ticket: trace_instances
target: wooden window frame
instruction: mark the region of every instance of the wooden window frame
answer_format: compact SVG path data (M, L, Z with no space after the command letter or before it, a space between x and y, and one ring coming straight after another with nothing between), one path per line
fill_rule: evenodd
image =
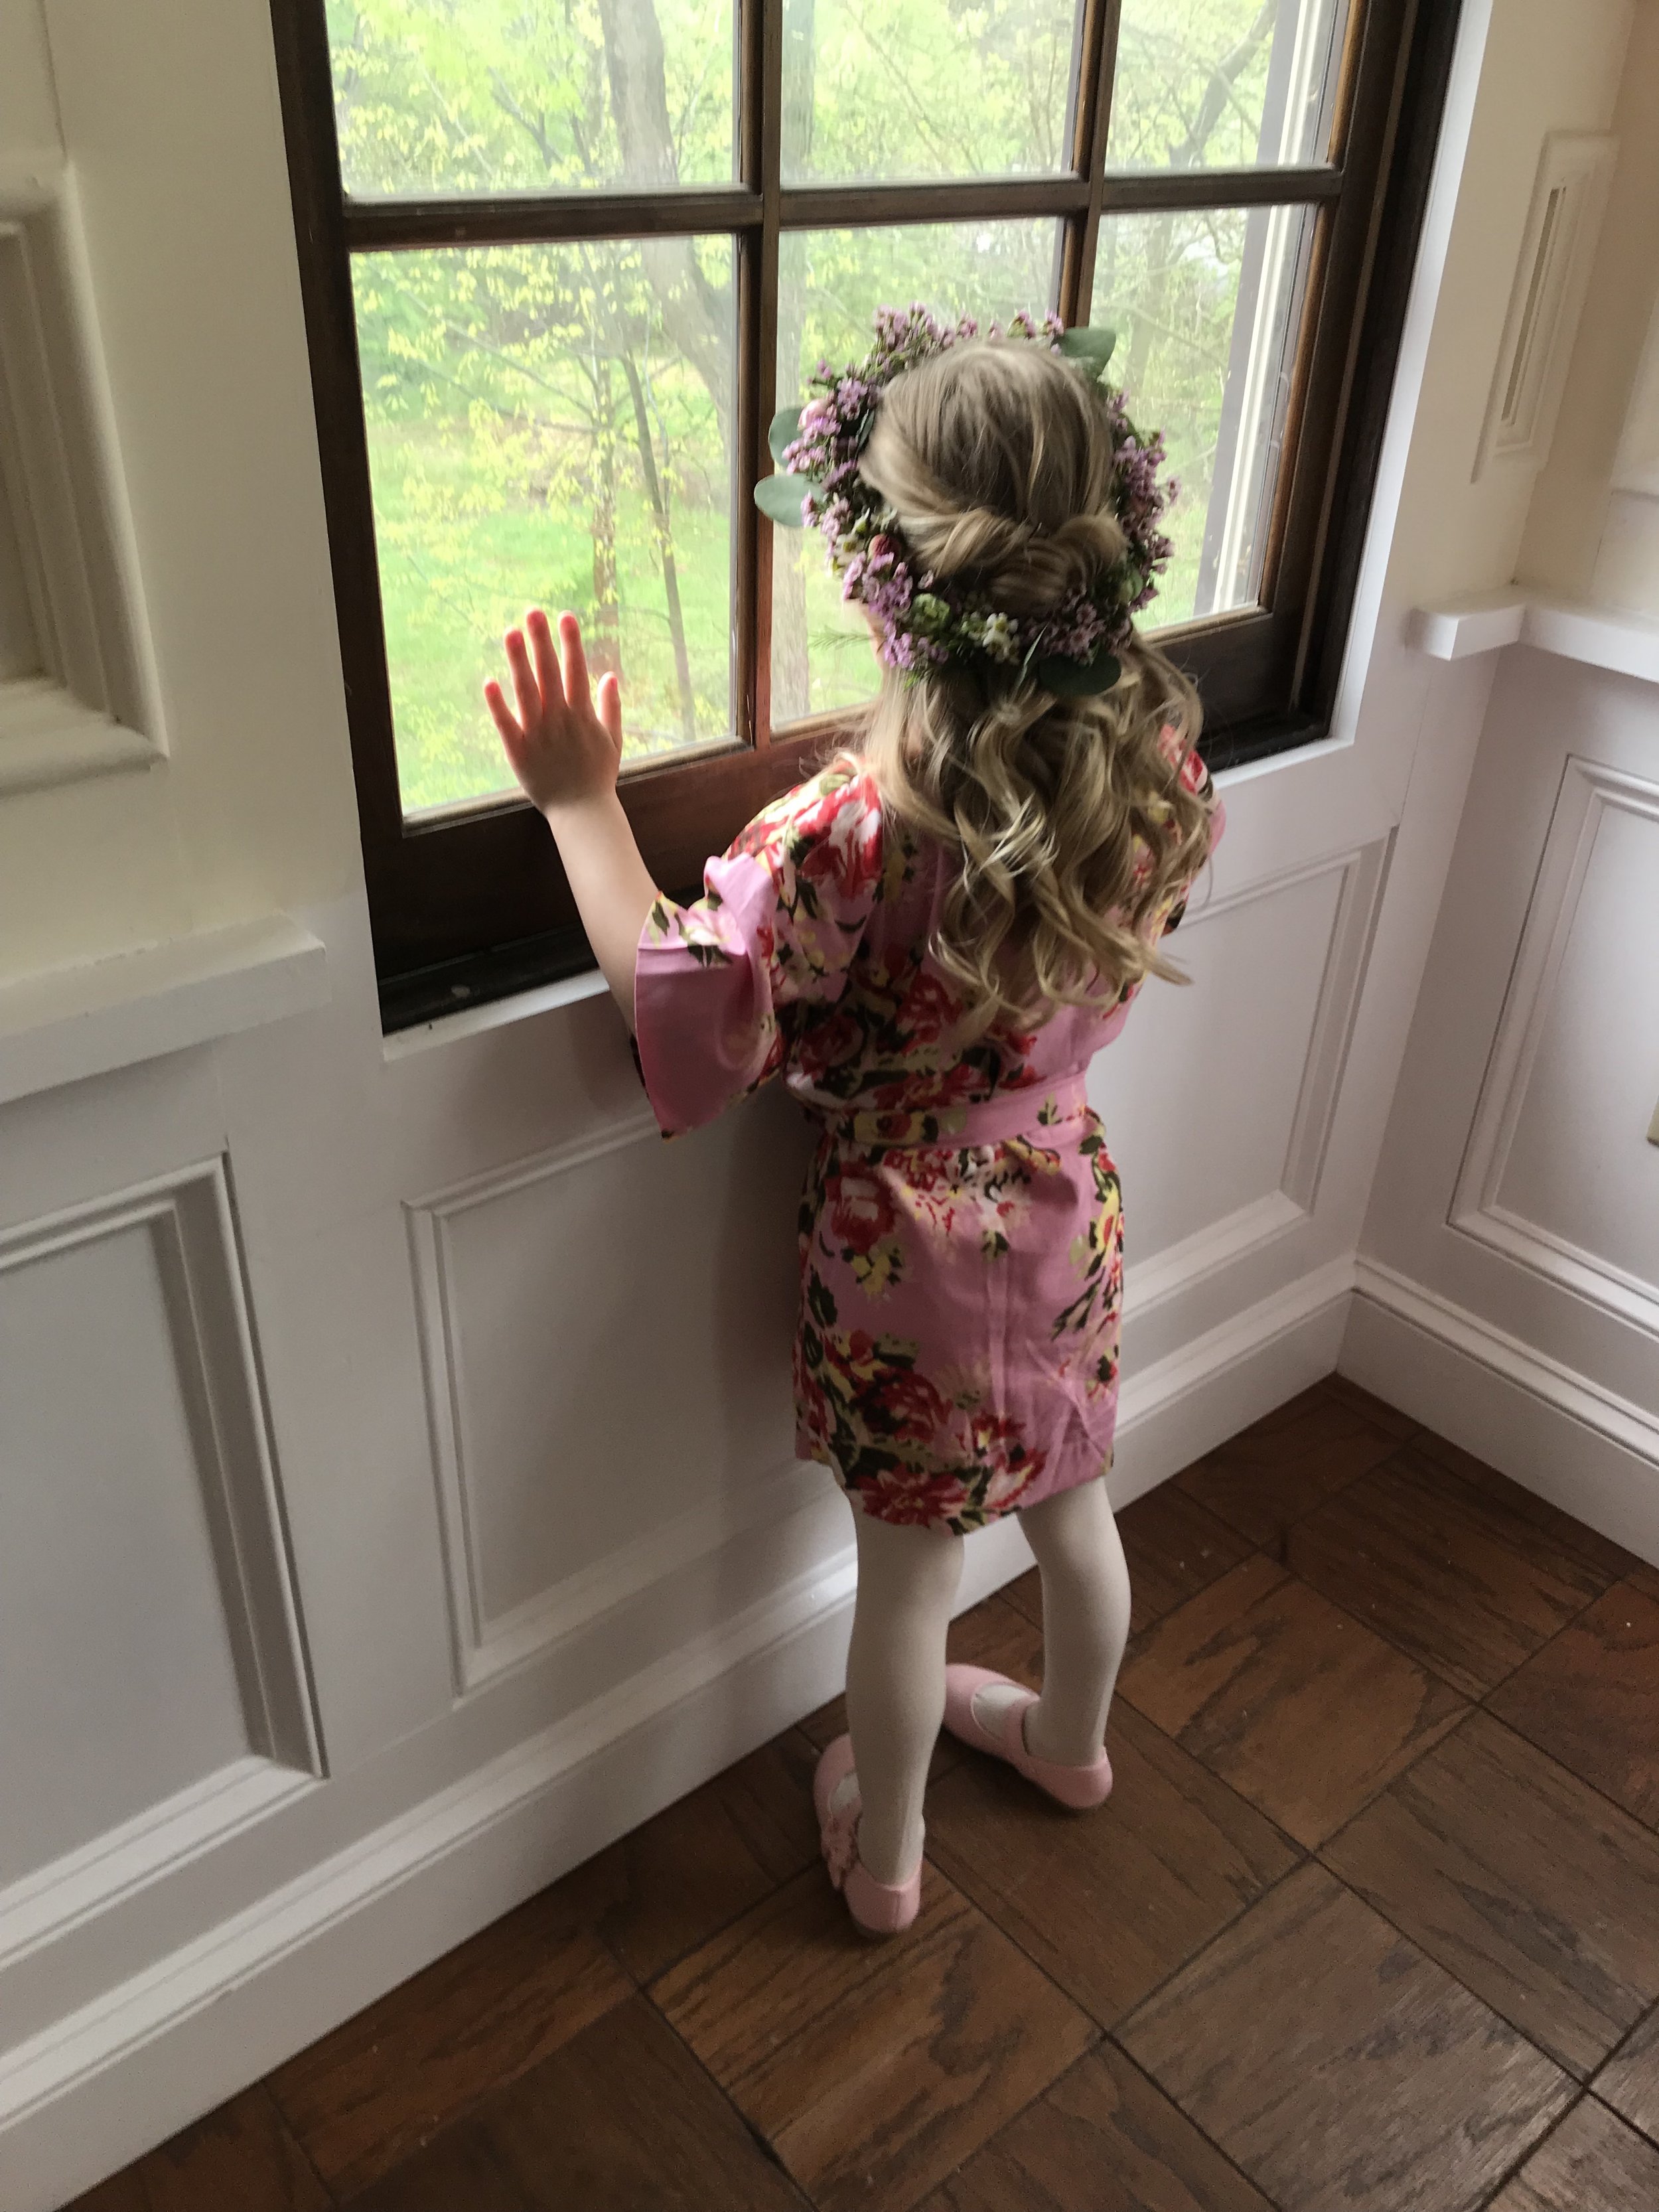
M1206 705L1206 757L1218 768L1315 742L1328 733L1460 9L1459 0L1353 0L1336 87L1328 161L1297 167L1113 172L1105 164L1121 0L1084 0L1069 172L1035 177L787 187L781 180L782 0L738 0L738 180L731 186L351 200L341 184L325 0L271 0L369 903L385 1026L396 1030L592 965L546 827L517 795L405 820L399 797L349 262L354 252L710 233L732 236L737 262L734 689L738 726L730 744L631 769L623 782L626 808L659 881L677 892L696 885L705 858L851 731L854 717L823 715L772 733L769 717L771 526L752 504L774 394L780 237L787 230L1046 216L1062 224L1059 312L1067 324L1087 320L1099 223L1112 214L1303 204L1315 214L1260 605L1179 626L1159 640L1197 679Z

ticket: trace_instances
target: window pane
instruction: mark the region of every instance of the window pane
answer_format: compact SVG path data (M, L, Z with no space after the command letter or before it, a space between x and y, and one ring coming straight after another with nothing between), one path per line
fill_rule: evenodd
M1285 396L1304 290L1312 216L1303 207L1158 214L1109 218L1101 223L1091 319L1116 327L1120 339L1109 374L1126 389L1132 415L1144 429L1162 428L1180 492L1166 526L1176 549L1146 620L1168 624L1254 603L1257 595L1278 464Z
M782 167L785 182L1057 171L1071 167L1066 127L1076 50L1079 0L784 0Z
M877 307L923 301L942 319L972 313L983 323L1006 319L1024 307L1044 314L1054 303L1060 228L1047 220L786 233L780 242L778 404L795 404L820 359L838 366L862 356L873 343L872 320ZM771 682L773 726L865 701L874 695L878 674L862 616L842 604L817 532L774 529Z
M1310 163L1326 159L1330 131L1330 86L1349 0L1123 0L1108 149L1108 166L1123 170Z
M326 0L337 125L344 185L354 194L571 189L589 185L726 182L734 175L736 74L732 0Z
M533 604L580 615L592 667L620 672L629 762L729 734L732 726L730 665L730 420L733 356L732 244L724 238L361 255L353 268L400 789L408 811L496 793L510 783L480 690L487 675L501 672L501 635Z

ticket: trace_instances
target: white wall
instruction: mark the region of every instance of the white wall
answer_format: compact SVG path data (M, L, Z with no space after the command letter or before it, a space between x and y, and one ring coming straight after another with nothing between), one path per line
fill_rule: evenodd
M0 1864L0 2197L36 2212L133 2155L830 1692L842 1654L850 1582L846 1512L825 1477L788 1456L792 1214L804 1133L775 1097L673 1148L653 1139L609 1001L556 992L393 1045L380 1036L269 27L263 0L43 0L46 42L13 8L7 131L60 131L77 183L169 750L149 766L1 799L0 1139L1 1559L21 1562L25 1596L0 1615L0 1680L26 1680L46 1641L63 1678L9 1705ZM1405 647L1404 616L1417 599L1511 574L1526 499L1467 480L1541 132L1606 123L1629 18L1622 1L1469 0L1336 734L1327 746L1228 778L1231 828L1209 897L1182 935L1195 989L1153 994L1095 1078L1127 1177L1132 1253L1119 1499L1153 1482L1334 1364L1348 1316L1360 1230L1489 688L1490 668L1432 665ZM1021 1567L1012 1528L974 1540L966 1597Z
M1613 112L1620 156L1552 453L1535 482L1517 562L1518 599L1595 605L1602 619L1553 625L1571 655L1520 644L1461 664L1496 675L1461 830L1377 1173L1343 1369L1648 1557L1659 1556L1659 5L1642 0ZM1469 465L1454 447L1447 471Z

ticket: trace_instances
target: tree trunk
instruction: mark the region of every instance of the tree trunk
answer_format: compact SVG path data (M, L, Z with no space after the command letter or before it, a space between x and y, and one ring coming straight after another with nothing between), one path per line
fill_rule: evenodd
M1281 0L1266 0L1243 39L1216 64L1207 82L1196 113L1184 139L1170 146L1171 168L1189 169L1200 166L1209 140L1224 111L1234 84L1274 28ZM1138 400L1152 342L1167 319L1167 284L1176 217L1166 212L1150 220L1146 269L1141 311L1133 314L1133 328L1121 383L1132 405Z
M810 654L805 586L805 561L817 556L817 544L794 533L773 530L770 720L775 726L810 713ZM782 54L783 129L786 140L802 149L803 164L810 157L814 94L815 0L785 0ZM795 395L805 319L805 298L799 293L786 299L780 289L777 349L781 392ZM770 410L763 399L762 415L769 417Z
M696 708L668 507L667 487L659 480L643 384L631 356L624 349L620 357L629 390L642 472L652 513L662 570L680 701L683 732L687 744L696 742Z
M621 673L619 590L617 541L617 445L611 359L596 352L590 357L594 397L592 543L593 612L586 643L588 661L594 674Z
M663 40L653 0L598 0L623 173L629 185L671 188L679 181L667 104ZM641 246L642 261L670 337L703 380L714 401L723 441L729 441L732 418L730 290L709 286L697 261L693 241L687 238L646 239Z

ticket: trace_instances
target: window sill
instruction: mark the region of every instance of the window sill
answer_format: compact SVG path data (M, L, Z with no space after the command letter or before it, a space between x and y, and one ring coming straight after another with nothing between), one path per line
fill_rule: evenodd
M605 978L595 965L546 983L430 1018L385 1035L383 1057L387 1064L416 1056L434 1047L454 1043L586 1000L610 995Z
M0 1103L143 1062L322 1006L331 995L323 942L286 916L278 915L195 934L151 947L0 981Z
M1659 622L1618 610L1528 596L1522 588L1513 587L1440 608L1414 610L1407 622L1407 642L1429 656L1448 661L1463 660L1520 642L1559 657L1659 684Z

